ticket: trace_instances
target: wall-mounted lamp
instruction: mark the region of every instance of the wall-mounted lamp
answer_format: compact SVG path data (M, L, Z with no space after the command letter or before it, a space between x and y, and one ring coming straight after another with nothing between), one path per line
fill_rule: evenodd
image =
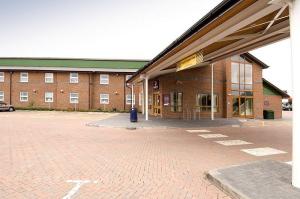
M119 95L119 94L116 90L114 93L115 95Z
M64 93L64 90L62 89L61 88L60 93Z
M35 89L32 91L35 93L37 93L37 90Z

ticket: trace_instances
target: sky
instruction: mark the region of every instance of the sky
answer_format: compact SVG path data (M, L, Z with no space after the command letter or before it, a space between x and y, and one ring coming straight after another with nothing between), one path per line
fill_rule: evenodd
M0 0L0 57L51 57L125 59L151 59L218 4L221 0L154 0L148 1L142 0L40 0ZM290 39L282 41L250 52L271 67L263 71L263 76L281 89L291 91L291 76Z

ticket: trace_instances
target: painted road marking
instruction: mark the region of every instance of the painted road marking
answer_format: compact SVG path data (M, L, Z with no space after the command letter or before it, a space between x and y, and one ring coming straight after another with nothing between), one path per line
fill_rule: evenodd
M240 125L232 125L232 127L236 128L240 127Z
M203 129L204 130L186 130L187 132L192 133L206 133L211 132L211 131Z
M252 144L252 143L241 140L226 140L222 141L215 141L216 143L226 146L232 146L243 145L247 145Z
M224 138L228 137L228 136L221 134L201 134L197 135L199 136L206 139L217 138Z
M84 184L90 183L93 181L87 180L68 180L65 182L71 183L75 183L75 186L67 193L68 194L61 199L72 199L79 190L81 186L85 185ZM94 181L93 182L94 183L98 183L98 181L96 180Z
M256 156L263 156L274 155L288 153L284 151L283 151L268 147L264 147L266 148L260 148L244 149L240 150L251 155Z

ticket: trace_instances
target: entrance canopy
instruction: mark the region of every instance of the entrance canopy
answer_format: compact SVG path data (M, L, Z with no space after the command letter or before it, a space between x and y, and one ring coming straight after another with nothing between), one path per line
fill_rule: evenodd
M142 81L145 76L151 78L160 75L190 68L206 65L233 55L240 54L289 37L290 32L289 23L289 9L287 4L279 0L224 0L177 39L134 75L129 81L135 83Z

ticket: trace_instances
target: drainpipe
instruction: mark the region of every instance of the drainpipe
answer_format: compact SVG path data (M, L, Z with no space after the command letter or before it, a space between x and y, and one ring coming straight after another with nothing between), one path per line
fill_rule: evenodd
M211 66L211 120L214 120L214 63L212 63Z
M134 85L132 82L131 89L131 108L134 108L134 99L133 101L134 97Z

